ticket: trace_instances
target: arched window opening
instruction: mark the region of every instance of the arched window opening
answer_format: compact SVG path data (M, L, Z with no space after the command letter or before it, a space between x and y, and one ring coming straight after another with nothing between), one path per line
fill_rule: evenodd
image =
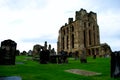
M69 30L67 26L67 35L69 32Z
M83 40L84 44L84 47L86 47L86 33L84 29L83 33L84 41Z
M91 45L91 31L89 29L89 45Z
M64 49L64 36L62 39L62 43L63 47L62 49Z
M68 48L68 35L67 38L67 43L66 41L67 45L67 50Z
M74 32L74 26L70 27L72 28L72 32Z
M74 48L74 34L72 34L72 48Z

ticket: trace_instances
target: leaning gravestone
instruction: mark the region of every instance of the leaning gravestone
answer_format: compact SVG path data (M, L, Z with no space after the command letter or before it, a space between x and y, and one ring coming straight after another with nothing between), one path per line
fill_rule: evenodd
M111 77L114 78L118 78L119 77L120 79L120 51L114 51L116 52L112 52L111 57Z
M5 40L1 42L0 56L0 65L15 65L15 62L16 50L17 43L9 39L7 40Z

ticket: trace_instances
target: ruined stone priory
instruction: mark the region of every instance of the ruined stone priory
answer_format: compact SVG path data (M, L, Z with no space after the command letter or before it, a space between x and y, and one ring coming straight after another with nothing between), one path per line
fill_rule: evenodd
M81 11L76 11L75 15L75 19L73 22L73 18L69 18L68 21L68 23L64 23L66 24L62 26L59 30L58 40L57 45L57 52L59 52L63 50L67 52L68 53L75 53L76 51L80 53L78 54L81 54L82 50L85 48L87 52L87 55L103 55L108 51L109 53L110 49L110 47L108 44L108 50L101 48L100 39L99 27L97 23L97 14L91 11L89 13L84 9L79 10ZM102 53L100 52L103 51ZM102 54L103 52L104 54Z

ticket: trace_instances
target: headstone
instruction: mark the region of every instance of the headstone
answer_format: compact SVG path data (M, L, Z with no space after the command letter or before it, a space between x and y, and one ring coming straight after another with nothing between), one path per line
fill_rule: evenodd
M48 49L50 52L51 54L51 45L49 43Z
M61 53L62 64L63 63L68 63L68 58L67 60L68 55L67 57L67 52L62 50Z
M71 57L75 57L73 55L74 53L73 52L69 52L68 56Z
M32 56L32 50L29 50L28 52L28 56Z
M51 55L50 56L50 63L57 63L57 56L53 54Z
M20 51L18 50L16 50L16 56L19 56L20 55Z
M51 54L55 54L54 55L56 54L54 47L53 49L52 47Z
M24 51L19 54L21 55L27 55L27 53L28 52Z
M47 41L45 41L44 46L45 49L47 49Z
M49 50L45 50L45 57L46 55L45 59L47 62L48 63L50 58L50 54Z
M82 53L80 57L81 64L82 63L87 63L87 59L86 50L85 47L82 51Z
M93 58L94 59L96 59L96 55L94 53Z
M62 63L62 59L61 55L58 54L58 64L61 64ZM67 62L68 62L68 61L67 60Z
M15 65L16 49L17 43L9 39L7 40L5 40L1 42L0 56L0 65Z
M50 63L54 63L61 64L62 62L62 56L59 54L51 54L50 57Z
M40 63L43 64L47 64L49 62L50 54L49 50L45 50L47 49L44 47L42 47L42 51L40 53Z
M75 51L75 60L78 60L79 58L79 52L77 51Z
M112 52L111 57L111 77L114 78L118 78L119 77L120 79L120 51L114 51L116 52Z

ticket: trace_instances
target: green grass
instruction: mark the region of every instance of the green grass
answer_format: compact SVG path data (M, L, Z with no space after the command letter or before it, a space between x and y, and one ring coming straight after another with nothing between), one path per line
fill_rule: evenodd
M0 76L18 76L22 77L22 80L120 80L120 78L118 79L116 79L110 78L110 58L99 58L93 59L92 57L88 57L87 60L88 63L82 64L81 64L79 60L74 60L73 58L69 58L69 63L67 64L39 64L38 62L30 60L27 60L25 56L17 56L16 61L17 62L22 62L25 64L18 64L10 66L0 66ZM70 69L80 69L92 71L100 73L102 73L102 75L94 76L92 76L88 77L79 75L66 72L63 70L67 70Z

